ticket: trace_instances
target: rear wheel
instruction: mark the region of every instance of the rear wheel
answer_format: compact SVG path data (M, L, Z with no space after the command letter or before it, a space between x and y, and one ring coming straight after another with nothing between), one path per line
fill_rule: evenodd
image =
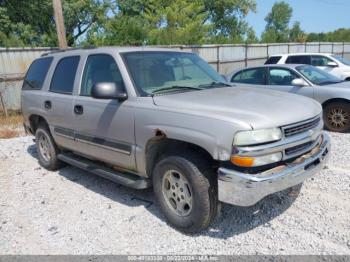
M350 104L345 102L335 102L327 105L324 109L324 122L327 129L331 131L338 132L348 132L350 129Z
M198 157L194 154L190 154L187 156L168 156L159 161L154 169L153 178L153 185L155 194L160 207L169 223L179 230L188 233L194 233L199 232L207 228L216 216L218 207L217 192L217 185L215 173L206 160Z
M37 128L35 138L38 155L38 157L40 165L49 170L55 170L61 167L62 163L57 157L59 151L53 139L47 126L43 125L42 125Z

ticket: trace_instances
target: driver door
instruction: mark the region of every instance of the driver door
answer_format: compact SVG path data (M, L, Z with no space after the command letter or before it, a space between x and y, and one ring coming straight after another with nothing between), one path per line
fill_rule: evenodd
M295 79L302 78L302 77L298 75L298 74L287 68L277 67L270 67L268 70L268 78L267 76L268 84L268 88L274 90L285 92L295 93L296 94L306 96L312 98L314 98L314 87L310 86L299 87L295 86L292 85L292 81Z
M89 157L123 168L130 170L135 169L134 146L134 116L132 107L128 107L128 100L122 101L115 99L96 99L91 96L91 90L93 85L97 83L108 82L113 82L124 89L124 83L116 61L110 54L92 54L87 57L84 70L79 93L74 100L73 106L74 118L73 116L75 136L78 146L75 150Z

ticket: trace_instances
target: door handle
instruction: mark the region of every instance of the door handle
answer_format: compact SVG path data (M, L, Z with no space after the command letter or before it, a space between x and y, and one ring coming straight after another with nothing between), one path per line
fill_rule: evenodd
M79 115L83 114L83 106L81 105L75 105L74 108L74 113Z
M49 110L50 109L52 108L52 104L51 101L45 101L44 104L45 109Z

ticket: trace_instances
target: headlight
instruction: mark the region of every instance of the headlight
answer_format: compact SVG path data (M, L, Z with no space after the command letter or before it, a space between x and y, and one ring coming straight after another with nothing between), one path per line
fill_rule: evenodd
M233 143L236 146L245 146L258 144L277 141L281 139L282 137L282 132L280 128L272 128L270 129L265 129L249 131L245 131L239 132L235 135Z
M269 164L278 162L282 160L282 154L283 153L280 152L267 155L254 157L245 157L237 155L232 156L231 158L231 162L237 166L244 167L255 167L267 165Z

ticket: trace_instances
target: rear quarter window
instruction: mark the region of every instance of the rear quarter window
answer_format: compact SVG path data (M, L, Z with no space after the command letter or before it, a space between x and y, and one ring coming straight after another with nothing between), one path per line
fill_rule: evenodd
M311 56L299 55L301 56L289 56L286 61L286 64L306 64L310 65L311 63Z
M282 56L275 56L268 58L266 62L264 63L267 65L272 64L276 64L280 61L281 57Z
M69 57L65 57L63 58L58 62L56 67L51 81L50 90L52 92L60 93L65 94L72 94L76 73L80 58L80 56L73 56Z
M34 61L29 68L23 82L22 90L38 90L42 89L43 84L45 80L47 73L51 65L53 59L52 57L49 57L45 58L40 58Z

